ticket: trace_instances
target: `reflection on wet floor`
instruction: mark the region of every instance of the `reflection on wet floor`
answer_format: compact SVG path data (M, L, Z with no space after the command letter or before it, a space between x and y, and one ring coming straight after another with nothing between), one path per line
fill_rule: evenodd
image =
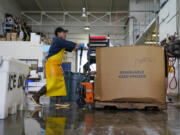
M18 114L9 116L6 120L0 120L0 135L180 135L180 109L173 105L168 105L168 110L164 111L149 111L127 110L89 110L78 108L73 102L70 109L55 108L54 106L39 108L29 107L26 111L22 112L18 112Z

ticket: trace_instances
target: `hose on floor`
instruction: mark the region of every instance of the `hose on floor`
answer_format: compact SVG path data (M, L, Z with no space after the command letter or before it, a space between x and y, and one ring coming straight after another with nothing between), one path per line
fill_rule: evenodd
M173 73L173 76L169 83L168 88L169 86L170 90L175 90L177 88L177 84L176 71L175 65L176 61L176 57L169 57L168 60L168 66L169 64L168 73L168 77L170 73ZM175 84L176 85L173 85L173 81Z

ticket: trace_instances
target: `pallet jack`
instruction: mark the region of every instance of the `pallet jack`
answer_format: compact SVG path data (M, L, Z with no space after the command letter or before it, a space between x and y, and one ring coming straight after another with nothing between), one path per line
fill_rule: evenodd
M107 36L91 36L89 35L88 51L87 56L87 63L83 66L84 68L84 73L86 73L86 81L81 83L79 94L80 99L79 97L78 104L81 105L86 105L88 109L92 109L94 105L94 79L96 75L96 73L95 71L92 75L91 72L91 66L92 64L96 64L96 48L103 47L108 47L109 45L109 39L110 41L109 35ZM82 52L81 50L80 57L80 62L82 58ZM81 62L80 63L81 65ZM82 86L84 87L81 87Z

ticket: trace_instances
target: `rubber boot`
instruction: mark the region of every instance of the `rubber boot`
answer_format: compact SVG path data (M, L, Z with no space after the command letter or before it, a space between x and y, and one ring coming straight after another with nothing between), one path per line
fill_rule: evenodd
M60 95L59 97L56 97L56 102L55 106L59 108L56 109L63 108L69 108L70 106L70 104L66 103L62 103Z
M46 93L47 89L46 90L46 85L44 85L38 92L31 97L31 99L35 105L40 106L42 106L39 101L40 97L44 95Z

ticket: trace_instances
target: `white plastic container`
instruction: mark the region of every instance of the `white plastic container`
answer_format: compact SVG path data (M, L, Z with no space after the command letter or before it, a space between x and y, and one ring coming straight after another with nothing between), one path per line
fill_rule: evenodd
M26 76L27 78L29 68L28 65L27 65L22 62L10 57L4 56L0 58L0 119L5 119L8 115L9 114L15 114L17 111L17 109L22 110L25 102L25 94L26 80Z
M31 42L40 43L41 39L40 35L38 35L35 33L31 33L30 40Z

